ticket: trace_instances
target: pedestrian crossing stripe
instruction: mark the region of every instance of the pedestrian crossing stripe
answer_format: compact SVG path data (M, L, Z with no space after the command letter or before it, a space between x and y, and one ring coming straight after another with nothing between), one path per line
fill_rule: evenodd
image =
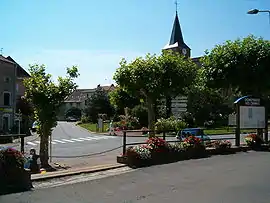
M91 136L87 137L76 138L66 139L60 139L52 140L52 142L51 142L53 145L60 144L72 143L76 142L91 141L99 140L104 139L109 139L114 138L116 137L102 136ZM40 142L40 141L30 141L25 143L28 145L36 146L41 143Z

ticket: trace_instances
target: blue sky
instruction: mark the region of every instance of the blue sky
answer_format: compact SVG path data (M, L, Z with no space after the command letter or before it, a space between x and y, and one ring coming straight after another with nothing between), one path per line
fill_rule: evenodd
M131 60L138 56L142 56L148 53L160 53L161 49L168 43L175 14L175 7L174 0L56 0L1 0L1 8L0 17L1 21L0 44L4 56L11 56L27 70L29 64L37 63L46 65L49 73L55 77L64 75L66 66L78 65L81 76L77 81L80 88L92 88L99 84L112 83L112 75L118 66L120 59L124 57ZM191 55L194 57L202 55L206 49L211 49L217 44L252 34L270 39L270 25L267 13L261 13L257 15L246 15L247 10L255 8L262 9L270 9L269 0L179 0L178 13L185 41L192 50Z

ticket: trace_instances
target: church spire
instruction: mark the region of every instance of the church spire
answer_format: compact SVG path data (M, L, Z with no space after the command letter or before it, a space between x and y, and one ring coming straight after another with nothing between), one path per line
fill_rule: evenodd
M168 49L172 50L177 51L189 57L190 57L190 48L186 45L184 41L182 32L178 16L177 7L177 1L175 2L176 6L176 13L174 22L169 43L162 49L164 50L168 50Z
M176 10L176 14L174 22L172 31L170 40L169 45L172 45L176 43L177 41L180 46L180 44L184 44L184 41L181 28L179 21L178 14Z

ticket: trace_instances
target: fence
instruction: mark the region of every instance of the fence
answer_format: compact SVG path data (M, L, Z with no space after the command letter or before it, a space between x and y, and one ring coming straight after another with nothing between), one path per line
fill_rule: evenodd
M122 150L123 156L126 152L126 147L129 146L137 145L146 144L146 142L139 142L127 143L127 133L130 132L144 132L148 133L155 132L156 134L156 131L142 130L124 130L123 133L123 143L122 147L124 148ZM225 137L221 138L210 138L209 142L210 141L221 140L234 140L237 138L233 137ZM166 140L166 133L173 132L175 131L161 131L163 140ZM176 140L166 141L169 142L182 142L181 138L180 140ZM204 135L201 135L201 138L204 144Z
M7 135L0 135L1 140L2 138L4 139L6 139L13 138L11 139L16 138L20 138L21 150L22 153L24 153L24 138L28 136L29 135L23 134L11 134Z

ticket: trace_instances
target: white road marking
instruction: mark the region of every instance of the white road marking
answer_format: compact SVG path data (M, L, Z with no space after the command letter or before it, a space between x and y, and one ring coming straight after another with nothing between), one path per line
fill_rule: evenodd
M85 140L82 140L73 138L70 140L75 141L79 141L80 142Z
M61 139L66 142L70 142L73 143L75 141L65 139Z
M32 142L27 142L28 145L32 145L35 146L38 145Z
M93 140L92 138L88 137L84 138L80 138L78 139L90 141Z
M50 143L54 144L58 144L56 142L53 141Z
M110 139L111 137L104 136L100 136L100 139Z
M35 143L40 144L40 141L35 141Z
M88 137L86 138L91 138L93 140L99 140L100 138L101 137L93 136L92 137Z
M62 144L66 143L66 142L58 140L52 140L55 142L64 143Z

